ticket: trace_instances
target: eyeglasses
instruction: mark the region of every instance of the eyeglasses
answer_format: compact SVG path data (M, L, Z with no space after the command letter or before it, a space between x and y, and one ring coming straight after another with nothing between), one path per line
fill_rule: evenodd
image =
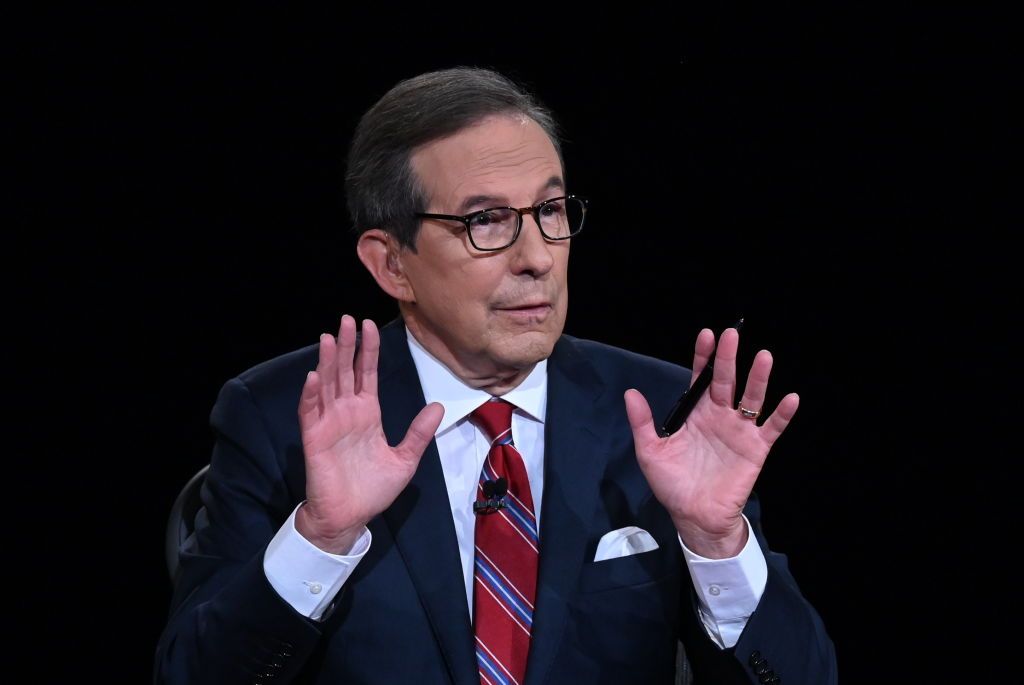
M511 207L497 207L480 210L463 216L427 213L414 213L419 218L451 220L461 222L465 225L472 247L482 251L497 251L511 246L519 236L523 223L523 214L528 213L533 216L545 238L552 241L569 239L580 233L583 227L588 201L574 195L569 195L548 199L532 207L517 208Z

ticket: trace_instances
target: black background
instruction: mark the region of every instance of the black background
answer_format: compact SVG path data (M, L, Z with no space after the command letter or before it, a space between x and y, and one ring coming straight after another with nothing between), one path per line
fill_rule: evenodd
M795 389L803 397L798 417L774 450L759 483L769 540L783 553L835 639L843 682L962 677L982 683L1010 656L1000 649L1016 580L1005 560L1013 545L1007 510L1014 494L1010 466L1020 449L998 432L1013 426L1014 349L1005 334L1017 318L1010 192L1019 129L1007 109L1020 84L1006 17L930 9L786 7L757 10L487 8L440 15L439 10L92 10L43 14L13 24L15 181L5 279L16 326L8 330L11 410L9 564L21 573L11 600L24 618L20 652L42 673L144 683L171 593L162 559L165 517L180 487L209 457L208 413L222 382L261 360L316 341L344 312L385 322L397 313L356 260L341 185L346 147L359 115L398 80L431 69L464 64L497 68L530 87L560 117L571 190L591 198L590 224L573 246L568 331L688 365L696 332L747 315L742 357L768 346L777 357L770 402Z

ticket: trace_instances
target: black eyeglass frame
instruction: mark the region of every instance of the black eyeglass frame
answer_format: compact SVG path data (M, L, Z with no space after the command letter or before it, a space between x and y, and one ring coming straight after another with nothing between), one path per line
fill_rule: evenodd
M426 219L437 219L458 221L464 224L471 244L477 250L486 252L503 250L515 243L521 233L524 213L529 212L534 218L541 233L547 240L556 241L565 240L575 237L581 232L585 222L589 200L575 195L566 195L548 199L531 207L516 208L510 206L494 207L478 210L466 215L456 215L414 212L414 217ZM498 247L481 247L477 245L473 238L471 222L475 217L498 210L511 210L517 214L517 226L510 241L505 245ZM569 235L561 237L552 237L545 232L540 219L540 211L544 206L561 200L571 200L578 201L582 208L582 215L579 227Z

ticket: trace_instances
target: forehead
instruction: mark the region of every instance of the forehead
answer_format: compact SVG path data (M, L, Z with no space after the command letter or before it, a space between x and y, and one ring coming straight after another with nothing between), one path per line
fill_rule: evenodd
M432 142L416 150L412 157L412 167L428 197L428 210L449 213L462 213L481 208L489 203L523 205L549 198L552 190L565 190L561 163L551 139L534 120L518 115L491 116L449 137Z

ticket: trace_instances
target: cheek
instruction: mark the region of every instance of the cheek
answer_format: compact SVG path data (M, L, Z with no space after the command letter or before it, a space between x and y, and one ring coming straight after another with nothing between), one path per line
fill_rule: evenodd
M444 318L464 327L479 327L486 324L489 313L489 303L498 282L491 273L487 272L479 273L471 268L452 267L432 274L433 287L429 288L430 308L437 312L444 312ZM460 331L449 331L457 335Z

